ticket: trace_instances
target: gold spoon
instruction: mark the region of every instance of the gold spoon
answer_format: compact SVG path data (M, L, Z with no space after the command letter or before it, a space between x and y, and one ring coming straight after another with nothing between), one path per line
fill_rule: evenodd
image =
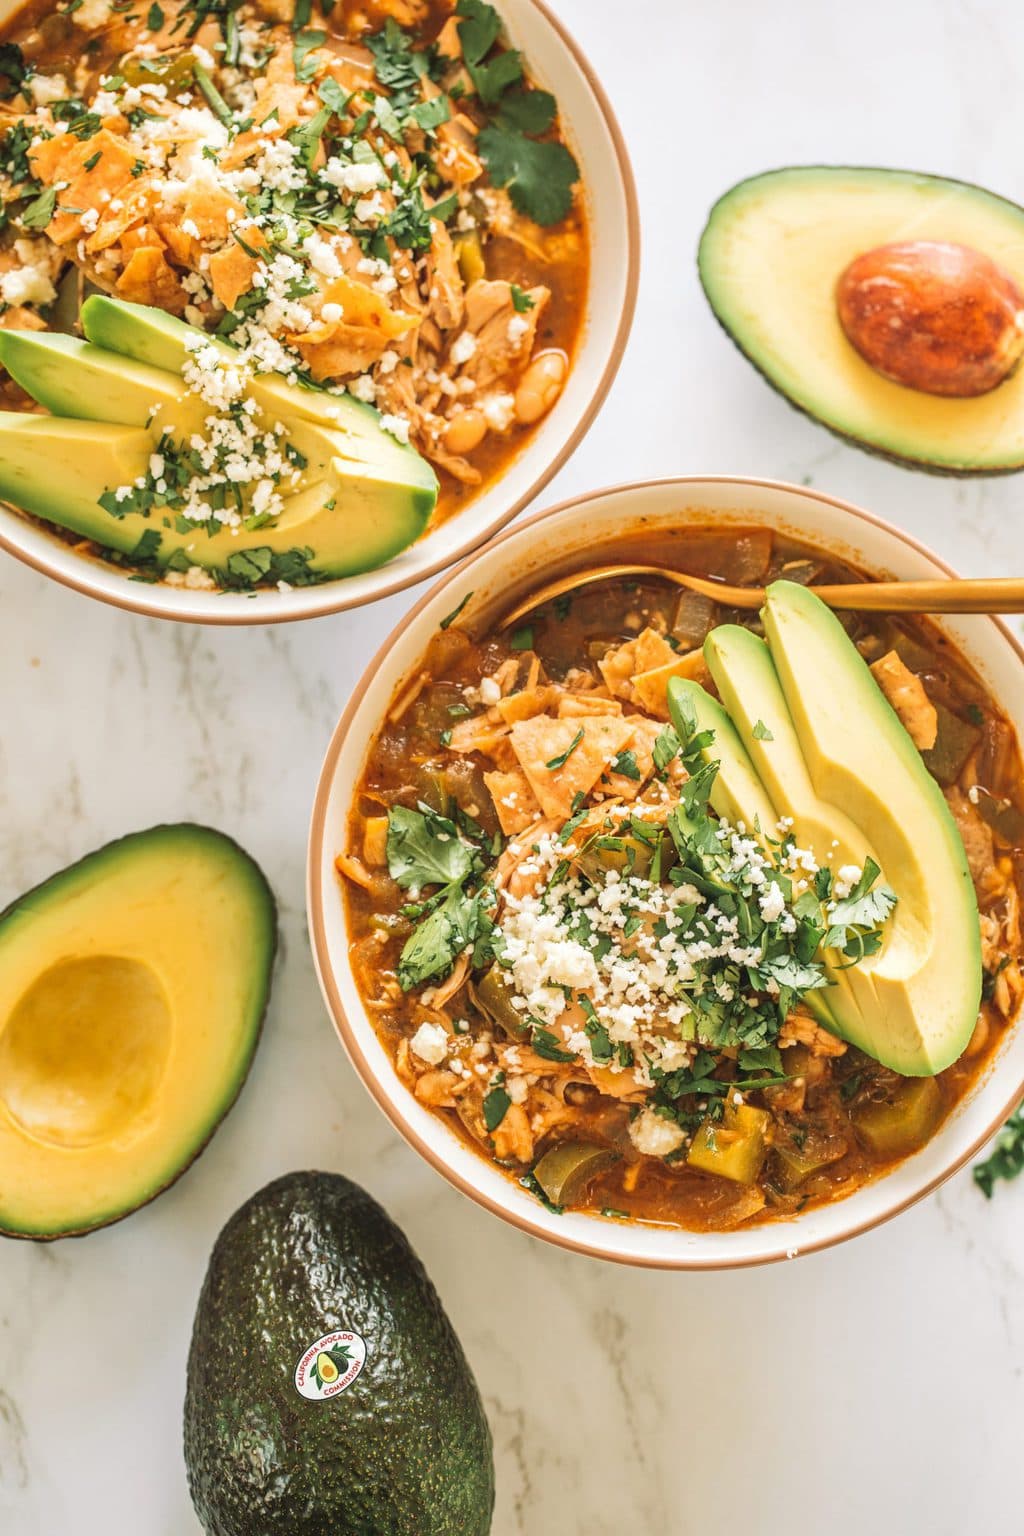
M938 580L852 583L808 587L824 602L833 609L898 613L1024 613L1024 577L974 579L947 578ZM767 597L764 587L741 587L659 566L622 564L602 566L579 571L550 582L512 609L503 619L502 628L510 626L546 602L590 584L625 577L644 577L661 579L700 593L729 608L758 609Z

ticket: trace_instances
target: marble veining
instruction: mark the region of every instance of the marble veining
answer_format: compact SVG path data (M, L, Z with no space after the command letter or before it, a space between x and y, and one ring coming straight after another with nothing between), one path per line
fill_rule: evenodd
M82 1241L0 1249L0 1531L3 1535L196 1536L179 1446L184 1363L195 1300L214 1235L235 1206L266 1179L295 1166L337 1168L366 1184L402 1223L433 1274L477 1371L494 1430L500 1481L494 1536L693 1536L738 1521L758 1536L854 1536L873 1528L892 1536L952 1536L1019 1523L1019 1428L1024 1410L1024 1183L984 1202L966 1174L894 1223L845 1247L761 1271L687 1277L630 1272L557 1252L508 1229L445 1186L393 1133L350 1071L325 1016L308 956L303 905L304 845L313 786L331 727L370 654L412 601L410 593L350 615L265 632L191 630L111 613L4 559L0 578L0 904L68 860L128 829L175 817L210 821L241 839L266 868L281 901L283 949L265 1038L241 1101L196 1167L169 1194L125 1223ZM846 448L777 400L721 335L697 289L695 243L710 201L740 175L796 160L905 165L963 176L1024 199L1019 123L1024 11L1005 0L865 0L856 9L801 0L682 6L671 0L557 0L609 88L635 159L644 218L644 273L633 343L599 424L545 496L550 501L615 480L684 472L742 472L814 484L901 523L968 574L1006 573L1020 545L1024 477L969 483L914 475Z

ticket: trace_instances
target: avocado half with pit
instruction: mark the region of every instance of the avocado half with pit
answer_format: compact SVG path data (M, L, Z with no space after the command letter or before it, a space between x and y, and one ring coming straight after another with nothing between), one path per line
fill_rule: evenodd
M715 203L699 244L698 273L714 314L737 347L789 402L850 443L916 468L958 475L1009 473L1024 468L1024 369L1012 367L1024 343L1024 319L1011 296L1024 290L1024 208L970 183L906 171L855 167L805 166L770 171L737 184ZM995 270L1010 299L971 310L978 293L955 278L926 320L957 324L969 310L976 324L959 334L965 367L1012 336L1017 345L996 386L971 396L951 397L896 381L866 359L841 323L836 288L855 259L886 250L905 258L908 244L926 260L958 253L978 270ZM911 335L914 317L898 307L942 276L925 270L918 288L905 288L906 266L893 260L887 270L865 273L860 296L868 314L892 335ZM916 338L938 356L947 337L932 332Z
M256 1047L268 996L276 941L276 904L255 861L227 836L205 827L181 823L135 833L99 849L17 899L0 917L0 1234L39 1240L81 1234L118 1220L154 1198L180 1176L206 1144L241 1090Z
M146 475L165 432L179 445L201 430L212 409L187 388L182 376L190 339L212 345L226 366L238 355L232 347L159 310L94 295L81 309L85 340L54 333L0 330L0 364L50 415L0 412L0 495L22 509L122 555L182 570L193 564L222 575L255 574L300 552L299 568L316 580L351 575L387 563L422 534L437 499L438 481L431 467L415 450L381 429L378 412L349 396L290 384L278 373L252 378L247 391L263 428L284 424L286 442L302 466L297 486L282 486L284 509L272 523L259 516L246 516L240 526L190 524L160 504L147 512L107 510L100 499ZM249 569L240 555L269 551Z
M669 706L678 727L686 731L680 704L687 699L701 729L715 732L703 756L720 764L711 797L716 813L773 837L782 817L791 818L794 840L834 870L872 858L897 898L878 952L849 967L841 955L825 957L830 986L805 997L824 1025L903 1076L926 1076L942 1071L960 1056L971 1036L980 1006L982 975L977 901L963 844L942 792L837 617L807 588L780 580L769 587L762 615L766 640L739 626L724 625L710 632L703 651L721 702L694 682L673 678L668 687Z

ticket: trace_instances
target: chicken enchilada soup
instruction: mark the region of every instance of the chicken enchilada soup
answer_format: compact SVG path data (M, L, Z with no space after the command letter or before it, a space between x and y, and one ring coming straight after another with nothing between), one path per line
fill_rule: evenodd
M575 354L587 295L589 245L578 166L564 139L555 98L530 80L528 61L509 43L495 8L476 0L158 0L71 0L67 5L31 4L6 25L0 52L0 361L4 366L0 494L95 552L176 584L237 587L318 581L381 564L499 475L560 396Z
M860 576L847 565L762 529L687 529L663 554L679 568L768 589L762 610L737 612L659 581L605 581L538 609L518 628L485 627L470 599L444 623L371 744L338 867L349 914L351 964L366 1007L409 1092L548 1205L708 1231L783 1216L845 1196L922 1147L970 1087L1015 1015L1022 988L1019 896L1024 837L1017 736L975 673L930 620L831 614L809 588Z

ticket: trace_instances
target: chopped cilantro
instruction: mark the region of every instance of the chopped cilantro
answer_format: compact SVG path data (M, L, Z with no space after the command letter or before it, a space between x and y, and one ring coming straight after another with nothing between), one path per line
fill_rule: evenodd
M163 27L165 18L163 10L157 0L153 0L153 2L150 6L147 14L146 23L147 30L151 32L159 31Z
M57 189L49 186L37 195L21 212L20 219L23 226L29 229L42 230L46 228L54 217L56 207Z
M752 730L752 739L770 742L774 740L773 734L767 727L761 719L755 721Z
M484 1122L488 1132L493 1133L503 1121L512 1101L504 1087L499 1084L492 1087L484 1097L482 1105Z
M526 626L515 631L510 640L510 649L520 652L530 650L534 647L534 632L532 627Z
M327 32L320 30L299 31L295 36L293 46L293 61L296 79L301 83L307 83L313 79L316 72L316 61L310 58L310 54L321 46L327 39Z
M532 1047L536 1054L547 1060L559 1063L567 1063L575 1060L574 1054L563 1049L559 1043L558 1039L552 1032L542 1025L534 1023L532 1030Z
M611 771L634 781L639 781L643 778L634 752L630 749L624 749L613 758L610 764Z
M19 93L25 81L32 69L27 65L20 47L12 42L5 42L0 47L0 100L10 100Z
M512 283L510 287L513 306L517 313L527 313L535 307L535 301L530 294L516 283Z

